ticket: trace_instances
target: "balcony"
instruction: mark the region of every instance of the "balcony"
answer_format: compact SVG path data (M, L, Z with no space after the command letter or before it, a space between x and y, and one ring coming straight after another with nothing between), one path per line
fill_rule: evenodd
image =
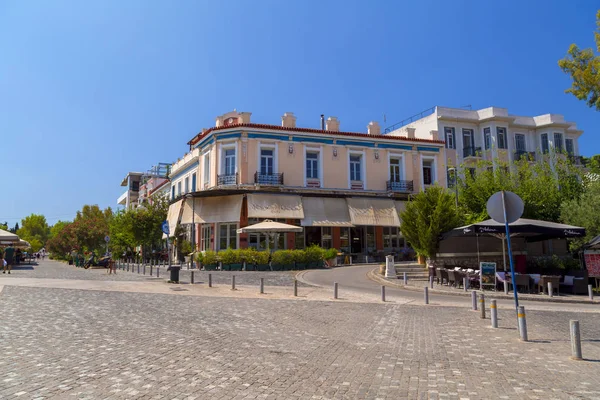
M388 180L387 183L387 191L390 192L406 192L408 193L413 192L414 187L413 182L412 180L408 181L409 180Z
M536 156L535 152L526 151L522 150L516 150L514 154L514 159L516 160L520 160L523 158L525 158L530 161L534 161L536 160Z
M222 175L218 175L217 178L217 186L236 185L238 184L238 173L234 173L236 174L228 175L224 174Z
M463 150L463 158L472 157L481 157L482 150L481 147L474 147L470 146L468 147L464 147Z
M254 175L254 183L264 185L272 185L276 186L284 184L283 173L262 174L257 171Z

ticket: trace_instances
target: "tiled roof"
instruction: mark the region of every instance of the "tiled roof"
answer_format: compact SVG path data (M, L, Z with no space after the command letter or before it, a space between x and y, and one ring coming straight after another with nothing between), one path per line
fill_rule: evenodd
M284 127L277 125L246 123L239 124L235 124L219 127L212 127L203 132L199 133L187 143L189 145L193 145L197 143L212 132L217 131L235 128L249 128L264 129L284 131L292 133L312 133L321 134L325 136L343 136L360 137L364 139L379 139L405 141L421 143L438 144L443 144L446 142L439 140L432 140L426 139L384 135L370 136L364 133L352 132L341 132L306 128L288 127Z

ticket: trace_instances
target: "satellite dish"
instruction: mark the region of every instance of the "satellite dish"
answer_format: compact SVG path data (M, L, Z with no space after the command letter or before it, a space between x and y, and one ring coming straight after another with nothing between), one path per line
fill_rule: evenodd
M494 193L488 200L487 205L487 211L490 217L495 221L501 223L512 223L519 219L522 215L524 210L524 201L516 194L509 191L502 191ZM506 220L504 219L506 214Z

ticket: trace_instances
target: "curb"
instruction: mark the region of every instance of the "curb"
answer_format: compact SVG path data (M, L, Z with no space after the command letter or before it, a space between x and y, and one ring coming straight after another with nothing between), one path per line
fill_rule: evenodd
M423 289L416 287L393 282L380 276L375 272L376 268L367 273L368 278L373 281L383 285L406 290L418 292L422 292ZM538 298L520 297L519 300L540 302L570 304L600 304L600 300L588 301L590 300L568 300L555 297L542 297ZM471 291L465 292L457 292L443 291L439 290L434 287L434 289L429 288L429 293L463 297L471 297ZM486 298L495 299L501 299L508 300L513 299L513 296L508 296L487 291L485 291ZM424 286L429 286L429 281L424 281Z

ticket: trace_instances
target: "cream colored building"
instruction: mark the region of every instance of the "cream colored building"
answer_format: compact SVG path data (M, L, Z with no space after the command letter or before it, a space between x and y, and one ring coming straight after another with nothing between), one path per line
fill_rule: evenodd
M303 234L287 234L281 237L275 248L297 248L314 243L326 247L334 247L352 255L359 260L366 255L380 256L387 252L397 251L405 244L399 232L398 211L410 194L434 184L446 185L445 146L434 131L426 137L391 135L382 135L378 122L369 122L366 132L345 132L340 130L340 121L333 116L322 122L322 129L297 127L294 113L285 113L278 125L251 123L251 113L234 111L217 117L214 127L202 131L188 142L190 151L172 165L170 177L172 204L169 211L169 222L173 233L177 224L193 224L196 228L195 240L200 250L251 247L264 248L264 238L259 235L236 234L238 228L266 219L274 219L305 227Z

